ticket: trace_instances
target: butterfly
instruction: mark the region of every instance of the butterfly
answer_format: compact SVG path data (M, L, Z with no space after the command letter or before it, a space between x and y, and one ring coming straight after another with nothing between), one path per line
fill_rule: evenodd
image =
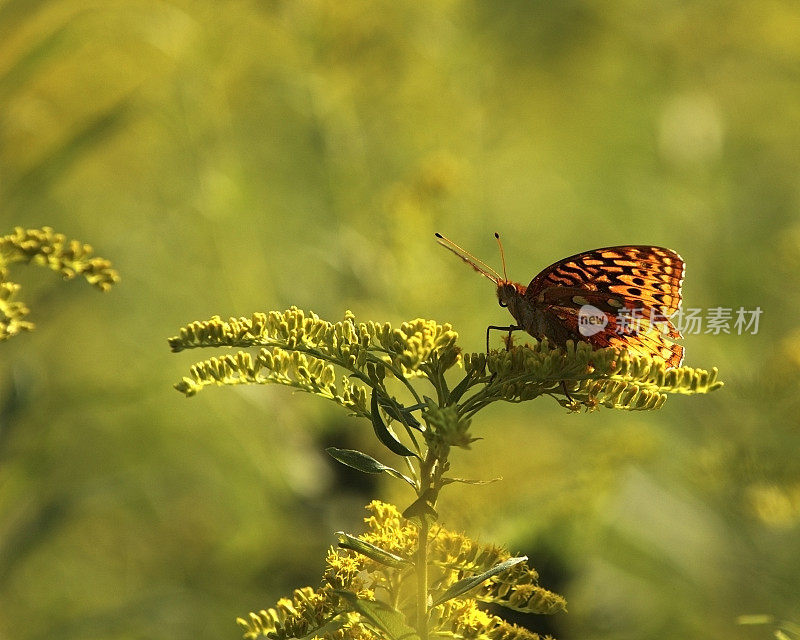
M575 254L548 266L532 279L528 287L507 279L504 252L499 236L495 234L500 250L503 267L503 276L437 232L437 242L496 284L499 306L508 308L516 323L509 326L490 325L487 329L487 353L489 342L489 331L493 329L511 332L522 329L538 339L547 339L550 344L564 348L568 340L589 342L594 348L611 347L625 348L631 355L644 355L661 359L670 367L681 366L684 348L672 340L683 337L669 318L679 311L681 300L681 288L685 267L683 259L673 250L657 246L629 245L600 248Z

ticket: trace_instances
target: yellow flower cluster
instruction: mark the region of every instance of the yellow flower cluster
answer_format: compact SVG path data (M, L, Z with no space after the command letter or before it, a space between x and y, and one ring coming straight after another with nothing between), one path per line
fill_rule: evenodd
M660 409L669 394L705 394L722 386L715 368L710 371L688 367L667 368L663 360L633 355L616 348L594 349L587 343L569 341L563 350L532 338L528 344L505 350L461 355L452 326L419 319L404 323L397 330L387 323L357 322L349 311L342 322L331 323L293 307L283 312L255 313L250 318L212 319L187 325L168 341L173 351L204 347L259 347L256 357L244 351L198 362L175 388L190 397L206 386L277 383L320 395L350 410L355 415L371 417L368 400L370 387L379 394L380 407L402 409L386 389L387 376L401 381L421 409L421 398L410 382L416 378L426 379L437 390L438 407L428 405L425 417L443 432L429 430L428 434L442 446L468 446L471 440L467 432L470 418L479 410L494 401L521 402L549 394L570 410L601 407L631 410ZM466 377L450 391L444 374L463 359ZM348 374L337 383L337 368ZM406 422L396 410L388 416ZM443 412L454 408L457 415L447 417Z
M30 311L25 304L15 299L19 289L19 285L9 281L9 267L15 263L31 263L49 268L58 272L67 280L81 275L91 284L102 291L106 291L120 279L108 260L98 257L91 257L93 252L92 247L76 240L69 240L62 234L54 232L52 228L28 229L17 227L14 232L0 237L0 342L22 331L28 331L34 328L33 324L23 319Z
M173 351L202 347L277 347L290 351L305 352L353 371L364 372L368 364L380 369L382 377L387 371L399 377L413 377L421 375L420 368L435 355L452 366L458 359L458 351L455 345L458 336L449 324L441 325L429 320L418 319L403 323L399 329L393 329L389 323L356 322L352 313L348 311L343 321L332 323L321 319L314 313L307 314L295 306L283 312L255 313L249 318L232 318L225 322L217 315L206 321L198 321L181 328L179 335L169 339L169 345Z
M369 544L362 554L352 548L331 549L327 557L322 587L315 591L309 588L297 590L291 599L281 599L275 607L250 614L238 620L248 640L263 636L278 640L311 635L326 640L343 640L374 637L374 621L362 613L353 613L347 598L337 598L337 594L349 593L407 620L413 619L416 578L414 567L418 527L403 517L395 506L374 500L367 507L369 514L365 520L368 530L357 539ZM467 592L434 607L430 613L429 636L454 633L459 637L534 640L539 636L478 609L478 602L499 604L505 607L528 613L552 614L567 609L562 597L539 586L537 572L523 561L482 581ZM428 535L429 600L433 602L464 577L478 575L509 559L512 555L501 547L477 543L463 535L436 526ZM390 565L382 561L384 551L400 558L403 562Z
M633 410L652 410L662 407L669 394L700 394L714 391L724 384L717 380L717 368L710 371L690 367L668 368L663 360L642 356L635 356L616 348L593 349L589 343L568 341L565 349L551 348L546 341L531 339L529 344L514 347L506 351L494 351L489 354L465 354L464 361L466 370L474 377L486 376L487 369L491 376L489 383L492 393L480 398L483 403L488 399L500 399L512 402L522 402L546 394L564 393L563 405L572 408L603 406L610 408Z

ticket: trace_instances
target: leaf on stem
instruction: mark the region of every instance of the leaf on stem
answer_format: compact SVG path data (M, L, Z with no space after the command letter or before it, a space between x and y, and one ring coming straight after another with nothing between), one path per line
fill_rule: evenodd
M478 586L486 580L518 564L527 560L527 556L520 556L511 558L478 575L462 579L455 583L434 601L432 606L437 606L449 600L457 597L473 589Z
M372 544L341 531L336 533L339 540L338 546L342 548L353 550L381 564L395 568L404 568L412 565L411 562L397 555L384 550Z
M498 477L492 479L484 480L478 480L459 478L446 477L442 479L442 484L445 485L453 483L460 483L469 485L480 486L489 484L500 481L504 478Z
M413 415L410 411L403 406L399 404L392 398L387 398L380 395L378 399L379 404L390 417L401 422L407 426L416 429L420 431L424 431L424 427Z
M448 404L452 405L458 402L474 381L472 372L468 372L465 376L450 393L448 400Z
M399 471L380 462L365 453L356 450L340 449L334 447L330 447L325 449L329 455L339 462L347 466L365 473L375 474L386 473L392 476L405 481L413 487L416 486L413 480Z
M404 518L420 523L424 517L430 522L434 522L438 520L438 514L425 494L413 502L409 507L404 510L402 514Z
M385 634L389 640L420 640L419 635L407 622L405 616L399 611L382 602L360 599L356 594L349 591L339 590L333 592L347 603L352 609L368 620L372 625Z
M387 426L380 417L378 395L375 389L373 388L371 402L371 418L374 430L380 442L386 446L389 450L398 455L420 457L415 453L407 448Z

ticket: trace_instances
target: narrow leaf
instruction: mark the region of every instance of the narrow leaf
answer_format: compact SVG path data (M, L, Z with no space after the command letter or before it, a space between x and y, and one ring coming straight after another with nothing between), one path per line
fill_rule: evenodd
M373 388L371 403L371 415L373 427L377 437L389 450L398 455L420 457L415 453L407 448L397 437L394 433L391 432L380 417L379 408L378 395Z
M442 479L443 486L452 483L461 483L471 485L480 486L485 485L496 482L502 480L502 477L497 477L492 479L484 480L476 480L460 478L454 478L446 477Z
M448 405L453 405L457 403L470 386L473 380L472 374L467 374L450 393L448 400Z
M421 522L424 517L430 522L435 522L438 518L438 514L427 498L423 495L413 502L409 507L404 510L402 514L404 518Z
M381 564L396 568L403 568L411 566L411 562L397 555L384 550L372 544L344 532L337 532L336 534L339 540L338 546L347 549L355 551Z
M504 571L515 565L528 560L527 556L521 556L509 559L478 575L462 579L455 583L433 602L432 606L437 606L447 601L465 593L478 586L487 579Z
M370 622L375 627L384 633L389 640L421 640L414 628L409 625L401 612L380 601L371 601L358 598L356 594L348 591L338 590L334 592L356 611Z
M412 487L416 486L412 479L393 468L385 465L368 455L357 450L341 449L330 447L325 450L329 455L339 462L347 466L363 472L372 474L385 473L409 483Z
M401 422L410 427L423 432L423 427L419 421L414 417L412 413L403 406L392 399L379 396L378 400L380 405L390 417Z

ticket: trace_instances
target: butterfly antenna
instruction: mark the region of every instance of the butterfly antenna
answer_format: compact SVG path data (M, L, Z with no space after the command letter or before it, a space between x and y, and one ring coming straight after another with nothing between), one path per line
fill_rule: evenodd
M500 252L503 271L504 281L508 281L506 269L506 263L505 259L503 246L498 233L496 231L494 235L497 241L499 248Z
M458 245L439 233L435 233L439 244L453 253L463 261L471 266L472 268L497 284L501 279L499 274L485 263L468 252Z

